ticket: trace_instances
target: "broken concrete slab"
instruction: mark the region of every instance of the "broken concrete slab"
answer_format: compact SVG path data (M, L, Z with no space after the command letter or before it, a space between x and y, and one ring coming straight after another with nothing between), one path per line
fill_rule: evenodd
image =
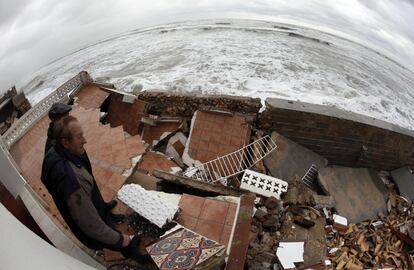
M110 101L108 109L108 113L106 119L108 123L110 123L111 127L116 127L122 125L124 130L131 135L135 135L138 134L138 129L141 118L145 115L147 107L147 103L140 100L136 100L132 103L123 102L123 95L116 93L112 93L110 97Z
M391 175L399 190L401 195L408 199L410 202L414 201L414 175L412 169L408 167L403 167L398 169L391 172Z
M233 237L231 244L230 251L226 267L225 270L236 270L243 269L247 251L250 243L249 238L249 234L251 226L252 221L255 195L243 195L240 199L240 203L235 226Z
M148 176L146 172L139 170L134 171L131 176L127 179L125 183L128 184L132 183L137 184L138 184L147 190L157 190L157 184L161 181L155 177L149 175Z
M278 145L278 149L269 154L264 160L265 165L272 176L290 182L293 177L297 176L302 177L308 170L313 163L319 168L324 168L327 164L327 160L310 150L273 131L272 136L273 141Z
M324 191L335 199L336 204L335 207L340 215L344 216L352 223L356 223L364 220L377 218L379 212L386 213L386 189L378 174L371 170L364 168L353 168L337 166L331 166L321 169L319 172L319 180Z
M233 226L237 211L238 204L219 200L212 198L201 197L187 194L183 194L180 199L179 206L181 210L178 222L183 226L195 232L221 244L227 246L233 230Z
M157 117L155 116L151 118L147 117L141 117L141 123L143 123L143 129L141 135L144 141L151 145L151 146L155 146L159 141L167 136L172 133L174 133L178 130L182 123L184 119L177 117Z
M186 187L192 189L194 189L214 195L219 195L236 196L238 197L244 194L249 194L249 192L235 188L225 186L217 184L212 184L205 182L200 181L196 181L193 179L187 177L175 175L161 170L155 169L152 174L163 181L173 184Z
M154 169L159 169L164 171L173 172L181 171L181 168L180 168L172 161L166 156L164 154L157 152L146 152L148 153L144 153L141 160L137 166L137 168L143 171L147 171L149 175L152 175Z
M185 146L187 141L187 137L182 132L178 132L175 134L169 139L167 144L165 153L170 157L180 160L184 152Z
M193 117L189 137L184 151L183 160L186 165L191 166L196 165L196 161L203 163L236 151L248 144L250 139L251 129L244 116L237 113L226 113L203 111L196 111ZM237 171L236 167L233 171ZM236 163L234 166L238 166Z

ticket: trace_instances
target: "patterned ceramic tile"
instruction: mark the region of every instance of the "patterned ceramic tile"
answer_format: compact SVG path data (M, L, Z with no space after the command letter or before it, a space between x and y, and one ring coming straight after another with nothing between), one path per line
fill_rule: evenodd
M288 187L288 183L282 180L266 175L249 170L245 170L245 172L242 179L240 188L248 190L267 197L274 196L279 200L281 194L287 191Z
M147 248L148 252L154 261L161 270L175 269L180 270L191 269L200 264L206 261L224 249L224 246L184 228L181 228L162 238L157 242Z

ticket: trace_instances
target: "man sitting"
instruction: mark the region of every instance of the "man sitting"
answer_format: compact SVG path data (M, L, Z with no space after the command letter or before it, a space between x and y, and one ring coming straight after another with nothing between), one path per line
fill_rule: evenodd
M84 137L82 127L75 117L71 116L66 116L54 124L54 131L55 145L47 152L42 165L42 181L52 196L57 207L65 221L75 236L86 246L92 249L98 249L107 248L112 250L121 251L126 257L130 257L130 250L128 249L131 241L129 235L122 234L113 228L116 222L120 221L122 215L114 215L110 211L115 205L115 203L108 204L104 201L95 181L92 171L91 164L84 148L86 141Z

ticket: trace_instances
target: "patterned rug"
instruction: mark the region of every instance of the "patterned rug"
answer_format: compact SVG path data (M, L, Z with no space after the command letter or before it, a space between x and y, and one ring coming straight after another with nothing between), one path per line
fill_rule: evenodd
M148 252L154 261L161 270L167 270L171 269L180 270L190 269L204 262L225 248L225 247L212 240L206 238L184 228L181 228L163 237L157 242L146 248Z

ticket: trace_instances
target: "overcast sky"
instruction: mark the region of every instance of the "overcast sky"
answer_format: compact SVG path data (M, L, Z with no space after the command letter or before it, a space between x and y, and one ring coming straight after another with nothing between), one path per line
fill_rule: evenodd
M74 51L88 44L112 35L143 27L187 20L215 18L234 18L257 19L295 23L311 26L327 31L334 31L344 36L352 38L383 52L408 68L414 71L414 0L296 0L258 0L254 1L238 0L140 0L67 0L63 1L47 0L0 0L0 93L32 74L35 70L56 59Z

